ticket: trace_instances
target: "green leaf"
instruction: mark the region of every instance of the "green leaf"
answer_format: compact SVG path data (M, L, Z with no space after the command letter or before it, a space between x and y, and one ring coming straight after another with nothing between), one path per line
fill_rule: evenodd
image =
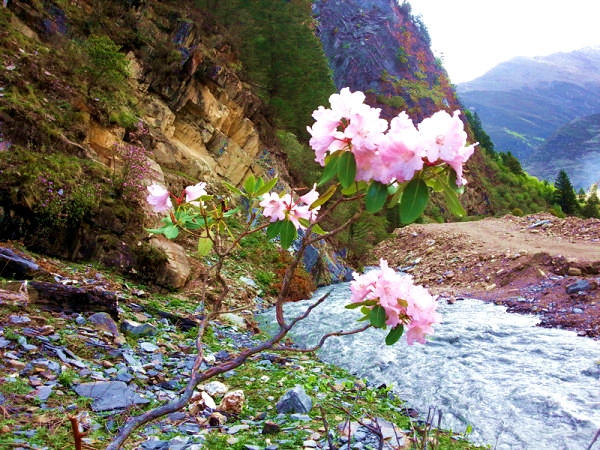
M325 234L329 233L322 229L322 228L319 224L314 224L311 229L313 233L317 234L318 235L327 235Z
M345 151L340 157L337 167L337 174L341 184L343 188L347 188L352 185L355 180L356 176L356 162L353 154L349 151Z
M192 230L196 230L205 227L206 225L204 218L198 217L198 218L188 221L187 221L182 225L186 228Z
M325 184L333 178L337 173L339 158L341 152L336 152L326 158L324 168L322 173L321 178L317 185L317 186L321 186Z
M330 199L337 189L337 185L331 185L327 190L327 191L311 204L309 210L312 210L324 204Z
M457 193L452 190L448 190L444 189L443 193L445 201L450 210L455 216L462 217L466 215L466 212L460 202Z
M466 215L466 212L459 201L458 194L455 189L440 176L438 179L440 184L442 188L442 192L446 203L451 212L458 217L462 217ZM451 182L456 179L456 174L452 178L453 169L449 177L448 176L448 181Z
M440 192L443 190L443 186L439 177L437 176L433 176L435 177L429 178L426 180L426 184L430 187L431 187L434 192Z
M268 225L267 230L267 236L270 240L274 238L280 234L282 225L283 225L283 221L275 221L277 222L272 222Z
M288 249L297 236L297 232L296 228L292 222L287 220L282 221L280 232L280 242L283 249Z
M201 257L207 256L209 254L212 249L213 245L213 241L207 237L200 237L198 240L198 255Z
M236 207L236 208L225 212L224 214L223 212L223 217L228 218L226 217L230 217L234 215L238 212L240 211L240 207Z
M396 343L400 338L403 334L404 328L403 324L398 324L396 327L392 328L386 337L385 340L386 345L392 345Z
M408 224L413 222L422 214L426 207L429 199L429 192L427 184L421 178L414 178L409 182L405 188L400 201L400 219L403 224Z
M174 239L178 236L179 232L179 229L174 225L169 225L165 227L164 228L163 234L169 239Z
M365 199L366 208L367 212L374 213L380 211L383 207L387 198L388 194L388 186L376 181L372 181L368 188L367 193Z
M379 305L375 305L371 310L369 318L372 326L379 328L385 328L386 316L385 309Z
M224 181L222 182L225 187L233 193L237 195L243 196L244 194L242 191L233 185L227 182Z
M165 227L160 227L162 228L152 229L146 229L147 232L155 234L163 234L164 232Z
M253 174L250 174L246 179L244 182L244 189L250 196L254 196L255 192L256 179Z
M256 196L260 196L267 193L268 192L276 185L278 180L277 178L274 178L270 180L257 190L255 194Z
M345 306L346 309L355 309L364 306L373 306L377 304L377 300L364 300L366 301L352 303Z

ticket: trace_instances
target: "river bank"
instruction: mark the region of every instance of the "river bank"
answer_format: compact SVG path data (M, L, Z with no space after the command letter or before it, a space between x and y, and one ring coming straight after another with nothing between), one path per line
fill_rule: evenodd
M394 238L384 241L369 255L367 264L376 264L379 258L386 258L391 266L399 268L413 275L417 283L425 285L443 301L454 301L458 298L474 298L505 305L511 311L539 316L541 326L573 330L583 336L599 338L600 332L600 219L558 218L549 214L536 214L525 217L507 216L500 218L489 218L478 221L437 224L415 224L396 230Z
M103 449L130 410L134 414L176 397L187 382L194 357L196 331L191 320L197 305L190 301L191 293L155 291L94 266L69 263L45 257L19 253L44 268L44 282L0 280L0 356L0 447L23 449L73 448L73 436L69 417L89 422L89 430L83 440L85 449ZM377 439L366 425L379 426L386 439L385 449L408 448L430 438L441 443L443 449L475 449L479 447L466 441L464 432L436 432L436 426L426 422L427 412L407 408L402 399L383 386L367 383L345 370L323 362L313 354L276 354L267 351L249 359L247 363L198 388L198 397L186 408L140 428L126 444L125 449L293 450L330 448L330 443L341 448L347 440L344 424L351 423L351 440L358 445L375 445ZM204 368L208 369L235 356L241 350L255 345L266 337L251 319L254 305L249 305L212 323L204 342ZM118 300L118 319L93 309L110 307L111 303L86 305L86 310L72 311L83 304L65 302L63 311L49 311L35 298L34 290L49 285L65 296L72 292L81 302L84 292L104 292L102 298ZM300 385L313 404L307 412L281 413L278 406L285 394ZM259 291L245 276L236 281L245 288L246 298L256 298ZM230 394L243 402L232 405L224 399Z

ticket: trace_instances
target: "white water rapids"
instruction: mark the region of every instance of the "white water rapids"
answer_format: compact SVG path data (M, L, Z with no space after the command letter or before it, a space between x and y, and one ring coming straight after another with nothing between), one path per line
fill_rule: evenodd
M436 407L443 412L442 427L463 433L469 423L473 427L470 441L500 449L587 449L600 425L600 341L582 337L565 330L536 327L537 317L507 313L504 307L466 298L452 305L440 304L443 323L435 327L435 334L426 345L407 346L405 338L389 348L384 344L385 331L369 329L366 333L331 339L318 354L322 360L347 369L357 376L367 378L373 385L392 384L396 393L411 406L426 415L430 407ZM332 286L317 291L314 300L331 290L331 296L294 330L292 336L297 346L313 345L321 335L327 332L357 328L358 312L344 309L350 298L349 283ZM311 300L286 305L286 317L297 317ZM265 314L264 321L274 323L273 311ZM592 448L600 449L600 441Z

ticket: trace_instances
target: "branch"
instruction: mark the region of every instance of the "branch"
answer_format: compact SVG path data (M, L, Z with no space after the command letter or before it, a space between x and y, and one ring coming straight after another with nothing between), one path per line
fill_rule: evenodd
M307 241L307 245L311 245L321 240L332 237L342 231L348 226L358 220L364 211L363 211L362 206L353 216L344 223L335 229L328 232L324 235L315 237ZM307 230L310 231L312 226ZM311 233L306 233L309 234Z
M365 331L373 326L369 324L360 328L349 331L341 331L329 333L322 336L318 343L314 346L309 348L301 349L293 347L285 346L275 346L270 350L275 351L286 351L302 353L310 353L315 351L319 349L324 345L325 341L331 337L338 336L343 336L356 334Z

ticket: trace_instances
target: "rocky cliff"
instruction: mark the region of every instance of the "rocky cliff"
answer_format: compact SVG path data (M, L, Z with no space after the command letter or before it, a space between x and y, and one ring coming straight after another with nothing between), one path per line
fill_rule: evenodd
M318 0L313 3L313 12L318 22L317 30L333 71L334 79L338 89L347 86L354 90L361 90L370 95L369 101L371 105L382 108L382 115L388 119L397 115L399 111L406 110L414 120L418 121L440 109L455 110L460 108L454 91L440 61L433 56L426 27L411 14L411 6L406 3L400 6L396 0L348 0Z
M92 162L102 174L97 181L103 192L126 162L115 150L117 146L131 144L131 126L105 116L112 113L99 106L103 99L86 96L78 72L52 61L46 55L74 59L66 64L81 63L66 48L108 20L113 24L104 30L126 49L130 75L126 95L149 132L141 137L152 170L148 177L177 191L200 180L207 182L213 192L219 191L223 179L237 186L250 174L287 176L285 165L281 163L270 119L262 102L239 78L230 66L234 56L219 30L192 7L149 2L135 9L112 1L100 6L94 2L80 2L78 11L60 2L33 3L14 1L7 10L1 10L3 25L1 45L6 69L0 77L1 97L0 137L4 151L3 172L11 174L0 186L0 239L16 239L39 251L76 260L95 259L112 266L144 270L140 265L149 264L143 226L154 225L155 217L134 213L141 197L130 205L111 194L97 202L82 219L59 229L47 223L40 223L36 214L46 202L45 193L36 191L35 186L27 190L29 178L44 172L43 168L26 166L22 161L10 160L8 155L23 152L40 161L58 151L77 159L77 167ZM185 260L184 251L168 242L157 243L153 238L153 246L165 251L171 260ZM171 275L163 275L175 288L184 284L189 268L176 281L173 277L182 267L174 267ZM27 92L46 103L39 106L22 101ZM68 121L59 116L62 107L75 111L73 119ZM126 27L138 40L118 35ZM90 183L82 177L74 183ZM67 197L68 186L59 189Z

